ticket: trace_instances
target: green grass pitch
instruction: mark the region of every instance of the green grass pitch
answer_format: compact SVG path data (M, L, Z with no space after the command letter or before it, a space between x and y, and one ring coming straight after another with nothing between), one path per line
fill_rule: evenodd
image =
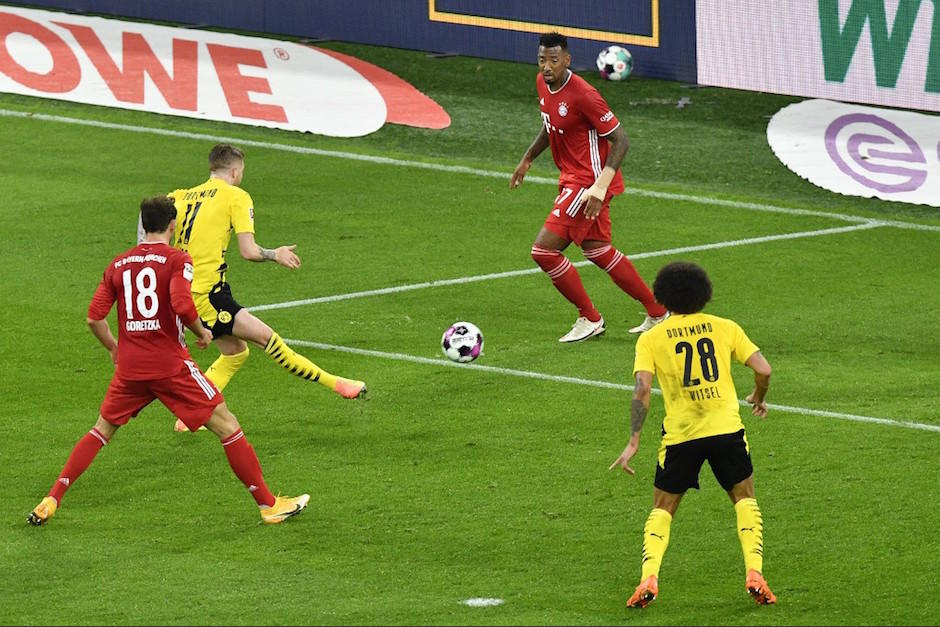
M774 158L763 135L768 116L796 99L638 79L597 84L624 124L632 144L623 168L630 190L613 204L614 240L648 280L669 259L693 259L708 268L716 288L709 312L737 319L775 367L766 422L745 415L765 525L765 572L780 604L759 608L747 597L732 507L708 470L678 511L661 574L659 598L645 611L627 611L623 604L639 580L641 531L649 509L663 400L655 395L633 478L606 470L626 444L634 343L627 329L642 320L642 310L593 265L579 267L586 287L609 324L606 336L573 347L556 342L576 316L529 258L529 248L555 194L553 185L533 180L510 192L507 177L540 125L534 92L535 66L334 43L325 45L364 58L400 75L446 107L454 123L443 132L391 126L362 139L338 139L0 95L2 335L1 624L508 624L920 625L940 622L938 541L940 225L938 209L839 196L801 181ZM112 369L107 356L85 327L86 307L106 262L134 241L139 199L203 181L207 151L220 136L242 142L248 154L245 187L254 196L259 244L295 243L304 264L297 272L231 258L235 296L326 370L367 380L369 398L351 403L285 373L257 348L225 394L256 449L272 491L312 493L310 509L282 526L264 526L211 434L175 435L167 410L154 405L119 433L65 497L57 516L44 528L27 527L25 516L47 491L76 440L91 427ZM484 355L468 368L447 364L438 346L442 331L457 318L478 323L487 338ZM390 157L397 165L285 150L284 146ZM556 177L548 154L538 159L529 177ZM499 607L467 607L465 599L502 598ZM749 391L749 370L735 369L740 396ZM212 347L193 355L206 368L218 352ZM87 126L54 117L126 127ZM448 172L438 166L462 166L475 172Z

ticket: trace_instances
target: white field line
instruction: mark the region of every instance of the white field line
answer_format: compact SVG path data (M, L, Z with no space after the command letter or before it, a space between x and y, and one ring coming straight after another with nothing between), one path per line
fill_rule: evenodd
M249 146L295 153L353 160L396 166L466 174L483 177L509 179L511 173L429 162L414 161L341 151L327 150L308 147L231 137L217 136L199 133L124 124L27 112L0 109L0 116L15 117L86 126L122 131L215 142L225 142L243 146ZM750 210L819 217L851 222L870 222L870 218L851 215L729 200L702 196L680 194L633 188L628 188L625 193L640 196ZM940 226L927 225L900 221L883 221L883 225L899 228L940 232ZM528 176L525 180L533 183L557 185L557 179L548 177Z
M610 382L490 366L473 363L466 364L456 363L443 358L429 358L397 353L384 352L301 340L284 338L288 344L324 350L328 350L393 360L470 370L561 383L565 383L633 392L634 386ZM768 403L768 408L777 411L897 427L940 433L940 425L929 424L803 408ZM662 391L653 387L652 392L661 396ZM738 401L741 406L751 407L744 401Z
M328 150L238 138L221 137L206 134L104 122L100 121L0 109L0 116L14 117L189 139L230 143L295 153L353 160L396 166L466 174L484 177L509 179L508 173L443 164L412 161L340 151ZM861 223L856 227L846 227L741 240L629 255L635 259L769 241L827 234L884 226L917 230L940 232L940 227L900 221L876 220L858 216L720 199L716 198L629 188L626 193L642 196L750 210L821 217L850 222ZM399 354L385 353L293 340L296 344L331 350L336 350L389 358L494 371L512 375L620 389L632 390L632 386L498 368L472 364L466 365ZM254 307L253 310L271 309L379 294L397 292L434 286L462 283L533 273L539 269L531 269L434 282L285 303ZM773 405L767 406L776 410L940 432L940 427L925 424ZM545 177L529 176L526 181L557 186L557 179ZM583 261L574 265L582 266L591 262Z
M528 269L432 281L378 289L276 303L249 307L251 311L273 310L387 294L398 293L413 290L469 283L541 273L541 268L533 267ZM716 249L782 240L834 234L885 226L884 222L870 221L863 224L825 229L757 237L647 252L627 255L630 259L641 259L697 251ZM579 267L592 263L586 259L572 264Z

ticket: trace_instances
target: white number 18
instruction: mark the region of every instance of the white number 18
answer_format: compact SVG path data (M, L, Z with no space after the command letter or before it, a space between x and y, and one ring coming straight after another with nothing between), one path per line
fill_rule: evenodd
M152 318L157 312L159 308L159 301L156 293L157 281L156 274L152 268L144 267L136 276L135 282L137 290L136 304L138 313L144 318ZM124 290L125 309L127 319L135 319L134 310L134 302L132 284L131 270L125 270L122 275Z

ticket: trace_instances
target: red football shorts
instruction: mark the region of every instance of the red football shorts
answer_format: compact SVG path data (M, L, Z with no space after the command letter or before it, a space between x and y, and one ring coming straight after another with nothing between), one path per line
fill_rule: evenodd
M580 246L584 240L594 240L607 243L611 243L611 223L609 207L614 194L608 192L603 202L601 211L595 219L591 220L586 218L583 212L586 201L586 194L587 188L582 188L573 184L565 185L559 184L559 193L554 202L554 207L546 219L544 226L550 231Z
M214 384L206 378L195 363L185 359L179 371L173 376L160 379L139 381L124 379L115 374L111 381L100 409L101 416L110 423L117 425L126 424L130 418L135 416L154 399L158 399L193 432L207 422L217 405L223 402L223 397Z

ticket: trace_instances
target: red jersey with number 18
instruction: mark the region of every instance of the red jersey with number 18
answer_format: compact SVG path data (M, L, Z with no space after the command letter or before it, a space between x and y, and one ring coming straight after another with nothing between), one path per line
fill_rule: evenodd
M117 301L118 333L118 356L116 374L125 379L134 380L150 380L170 377L179 373L183 359L191 359L185 340L184 322L191 323L197 316L190 289L193 273L192 260L189 254L162 243L145 242L117 256L108 266L89 306L88 317L94 320L104 320Z
M592 185L605 165L610 145L605 138L621 124L599 92L582 78L569 71L567 78L557 91L552 91L539 73L536 79L541 115L549 140L553 158L560 171L559 185L574 184L585 188ZM623 176L619 168L608 189L613 195L624 192Z

